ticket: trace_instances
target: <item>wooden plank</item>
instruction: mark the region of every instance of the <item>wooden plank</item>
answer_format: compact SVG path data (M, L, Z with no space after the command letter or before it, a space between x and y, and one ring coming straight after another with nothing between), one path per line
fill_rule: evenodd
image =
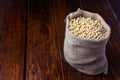
M0 80L23 80L24 76L24 61L25 45L25 39L26 35L25 37L26 21L26 1L24 0L0 0Z
M65 0L57 1L53 0L52 3L53 1L54 9L55 19L57 31L58 37L59 51L61 55L61 57L63 68L63 72L64 80L100 80L104 79L100 76L102 75L93 76L87 75L77 71L77 70L74 69L65 61L63 53L63 47L65 31L65 23L64 21L67 14L71 12L76 11L78 7L79 8L81 5L80 6L79 1L75 0Z
M58 49L58 44L57 40L56 29L53 16L54 16L50 0L29 0L28 17L28 31L27 36L28 34L27 47L27 66L26 79L29 80L63 80L62 75L61 66Z
M119 21L117 20L113 11L108 1L106 0L98 0L100 1L93 0L91 4L91 1L87 0L80 0L81 6L82 4L81 8L87 10L94 12L96 12L100 14L106 21L110 26L112 31L111 32L111 36L109 41L107 45L107 55L109 62L109 74L106 76L104 76L105 80L116 80L120 79L119 77L120 73L120 71L119 66L120 68L120 61L119 63L120 57L119 59L120 55L120 48L119 50L120 46L120 34L119 36L120 30ZM89 6L88 4L89 2Z

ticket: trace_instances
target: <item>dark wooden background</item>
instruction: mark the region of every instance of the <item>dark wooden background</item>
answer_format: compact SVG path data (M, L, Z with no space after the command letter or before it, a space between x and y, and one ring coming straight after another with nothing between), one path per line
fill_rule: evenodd
M119 0L66 0L0 0L0 80L120 80L120 26L119 22L120 18L120 10L118 2L120 2ZM65 61L63 53L64 31L65 33L65 24L64 20L67 14L71 12L76 11L79 7L86 10L99 13L106 21L110 26L112 30L111 36L106 48L106 53L108 58L109 64L109 71L108 75L104 75L102 74L94 76L87 75L77 71L74 69Z

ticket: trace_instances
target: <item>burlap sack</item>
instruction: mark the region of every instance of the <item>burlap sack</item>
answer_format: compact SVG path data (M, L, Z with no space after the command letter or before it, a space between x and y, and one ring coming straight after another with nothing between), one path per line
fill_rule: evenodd
M111 31L109 26L99 14L86 11L78 9L76 12L70 13L71 14L67 15L66 20L66 29L64 43L64 55L67 62L73 67L79 71L90 75L94 75L102 73L107 74L108 68L108 64L107 59L105 54L105 50L106 44L108 41L110 34ZM97 40L82 38L77 37L70 32L68 28L69 27L69 23L70 19L74 18L78 16L81 16L79 15L86 17L91 17L95 19L100 19L101 22L103 26L107 31L107 32L106 36L102 39L101 40Z

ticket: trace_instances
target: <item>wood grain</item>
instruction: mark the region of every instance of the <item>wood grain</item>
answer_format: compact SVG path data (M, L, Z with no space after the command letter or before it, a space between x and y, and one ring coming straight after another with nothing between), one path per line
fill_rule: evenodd
M0 0L0 80L23 80L24 72L24 62L25 46L25 37L26 21L26 4L25 0Z
M58 50L58 44L57 40L56 29L53 16L54 17L52 8L51 3L51 1L47 0L48 1L42 0L29 0L29 6L28 11L29 9L28 18L28 32L27 51L27 66L26 79L29 80L63 80L62 78L62 74L61 67L60 58Z

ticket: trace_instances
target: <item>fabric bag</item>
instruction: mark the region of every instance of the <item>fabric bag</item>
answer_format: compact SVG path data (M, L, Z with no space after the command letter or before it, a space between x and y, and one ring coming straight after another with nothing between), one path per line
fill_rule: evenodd
M108 63L105 52L106 48L106 45L110 36L111 31L109 26L105 21L99 14L86 11L78 9L76 12L73 12L68 15L67 14L66 21L66 27L64 43L64 56L66 60L72 67L81 72L91 75L96 75L102 73L107 74L108 70ZM107 32L105 37L100 40L98 40L83 38L77 37L71 33L69 29L68 30L69 24L69 22L72 18L79 17L77 16L90 17L94 19L99 19L101 22L103 26L106 30Z

